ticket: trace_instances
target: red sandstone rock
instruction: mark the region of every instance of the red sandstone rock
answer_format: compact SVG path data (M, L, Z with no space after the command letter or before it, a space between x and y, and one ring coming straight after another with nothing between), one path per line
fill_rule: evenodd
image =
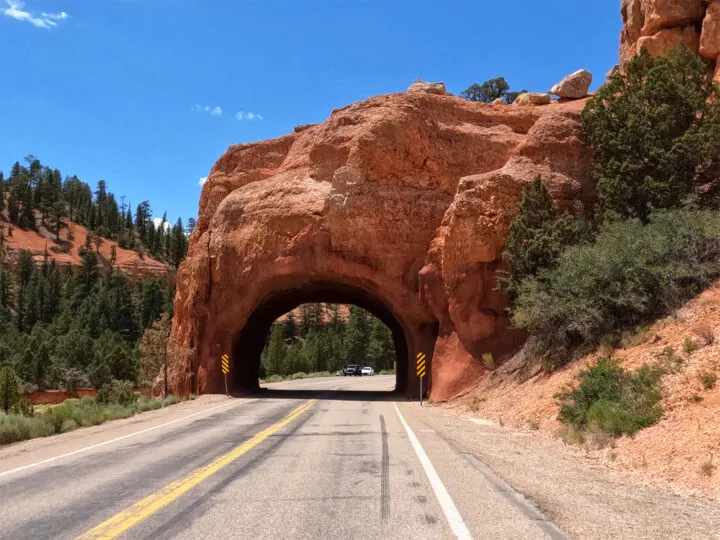
M620 59L622 67L628 63L644 44L653 55L667 55L674 44L682 41L695 52L700 52L708 59L715 60L720 53L720 28L717 22L718 1L714 0L709 4L704 0L622 0L621 7L623 26L620 43ZM702 22L702 33L698 32Z
M222 392L219 356L226 352L233 357L233 388L250 388L257 383L257 364L269 322L298 304L310 301L355 303L374 312L393 328L399 353L398 384L409 393L417 388L417 381L407 362L423 351L430 359L432 399L445 399L472 386L483 373L481 353L492 352L498 361L521 344L524 336L509 327L503 296L495 290L495 272L503 266L499 259L508 225L517 208L523 185L540 172L558 200L583 198L590 190L588 153L579 145L577 112L584 101L547 107L499 107L421 92L379 96L334 111L325 123L307 127L279 139L230 147L214 166L202 192L198 222L190 240L188 256L179 269L170 354L169 381L174 392Z
M638 40L637 47L638 52L643 46L647 48L651 55L656 56L668 56L672 47L682 42L690 49L697 53L699 50L700 35L694 27L664 29L651 36L642 37Z
M702 31L700 41L700 53L704 58L715 60L720 54L720 1L715 0L709 5L702 25Z

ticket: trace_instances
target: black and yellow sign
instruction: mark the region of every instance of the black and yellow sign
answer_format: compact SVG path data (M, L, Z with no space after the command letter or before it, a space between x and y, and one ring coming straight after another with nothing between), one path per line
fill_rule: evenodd
M421 378L425 376L426 372L426 357L425 353L417 353L416 370L417 376Z
M230 372L229 356L227 354L223 354L221 357L221 365L222 373L226 375Z

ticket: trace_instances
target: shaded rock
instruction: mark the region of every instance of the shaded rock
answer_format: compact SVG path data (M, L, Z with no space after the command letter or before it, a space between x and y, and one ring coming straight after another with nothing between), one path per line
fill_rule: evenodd
M579 99L585 97L588 93L591 84L593 79L592 75L589 71L582 69L571 74L563 78L560 82L553 86L549 93L567 99Z
M551 98L549 94L543 93L526 92L519 95L512 105L525 106L531 106L546 105L551 102Z
M414 83L408 88L407 92L420 92L433 94L440 95L446 95L447 93L446 88L443 82L427 82L416 79Z
M502 98L496 98L493 102L492 104L495 105L505 105L506 103L504 99Z

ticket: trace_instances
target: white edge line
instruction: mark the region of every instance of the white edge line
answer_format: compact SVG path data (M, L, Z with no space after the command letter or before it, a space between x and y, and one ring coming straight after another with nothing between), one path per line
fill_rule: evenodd
M224 403L211 408L155 426L106 441L92 445L60 455L49 458L0 473L1 477L32 468L48 463L104 446L149 432L211 411L221 407L229 405L229 403Z
M416 436L405 420L397 405L393 403L401 423L406 431L410 442L418 458L433 489L447 521L454 535L459 539L468 540L472 540L472 536L457 508L430 460Z

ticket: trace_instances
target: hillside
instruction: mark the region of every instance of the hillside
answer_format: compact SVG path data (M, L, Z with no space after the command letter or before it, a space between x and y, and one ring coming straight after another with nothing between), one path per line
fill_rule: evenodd
M7 216L3 215L0 220L8 262L15 260L19 251L26 250L30 251L36 261L42 261L47 251L48 257L61 265L69 264L73 266L80 266L82 257L81 252L87 240L88 230L77 223L69 222L60 234L60 242L56 241L55 235L42 226L38 227L38 231L25 230L13 225L8 221ZM147 256L141 257L138 252L121 248L114 240L104 239L98 252L105 261L111 260L113 247L115 248L115 266L128 275L135 277L157 277L165 275L171 270L168 266Z
M707 475L708 465L720 466L720 388L705 389L701 379L702 374L719 372L720 355L720 281L672 315L659 321L631 338L633 344L613 352L627 370L635 370L641 366L655 363L672 348L674 356L683 358L679 370L663 377L661 406L665 414L658 423L640 431L633 437L623 437L604 446L597 444L585 444L581 450L587 457L621 474L649 484L661 485L682 493L702 493L720 499L720 474ZM579 372L595 363L600 356L598 352L587 356L563 369L549 375L541 372L531 376L523 375L524 360L521 354L484 378L476 388L446 407L456 413L484 419L501 426L535 432L544 437L562 436L563 427L557 419L559 408L555 395L574 382Z

